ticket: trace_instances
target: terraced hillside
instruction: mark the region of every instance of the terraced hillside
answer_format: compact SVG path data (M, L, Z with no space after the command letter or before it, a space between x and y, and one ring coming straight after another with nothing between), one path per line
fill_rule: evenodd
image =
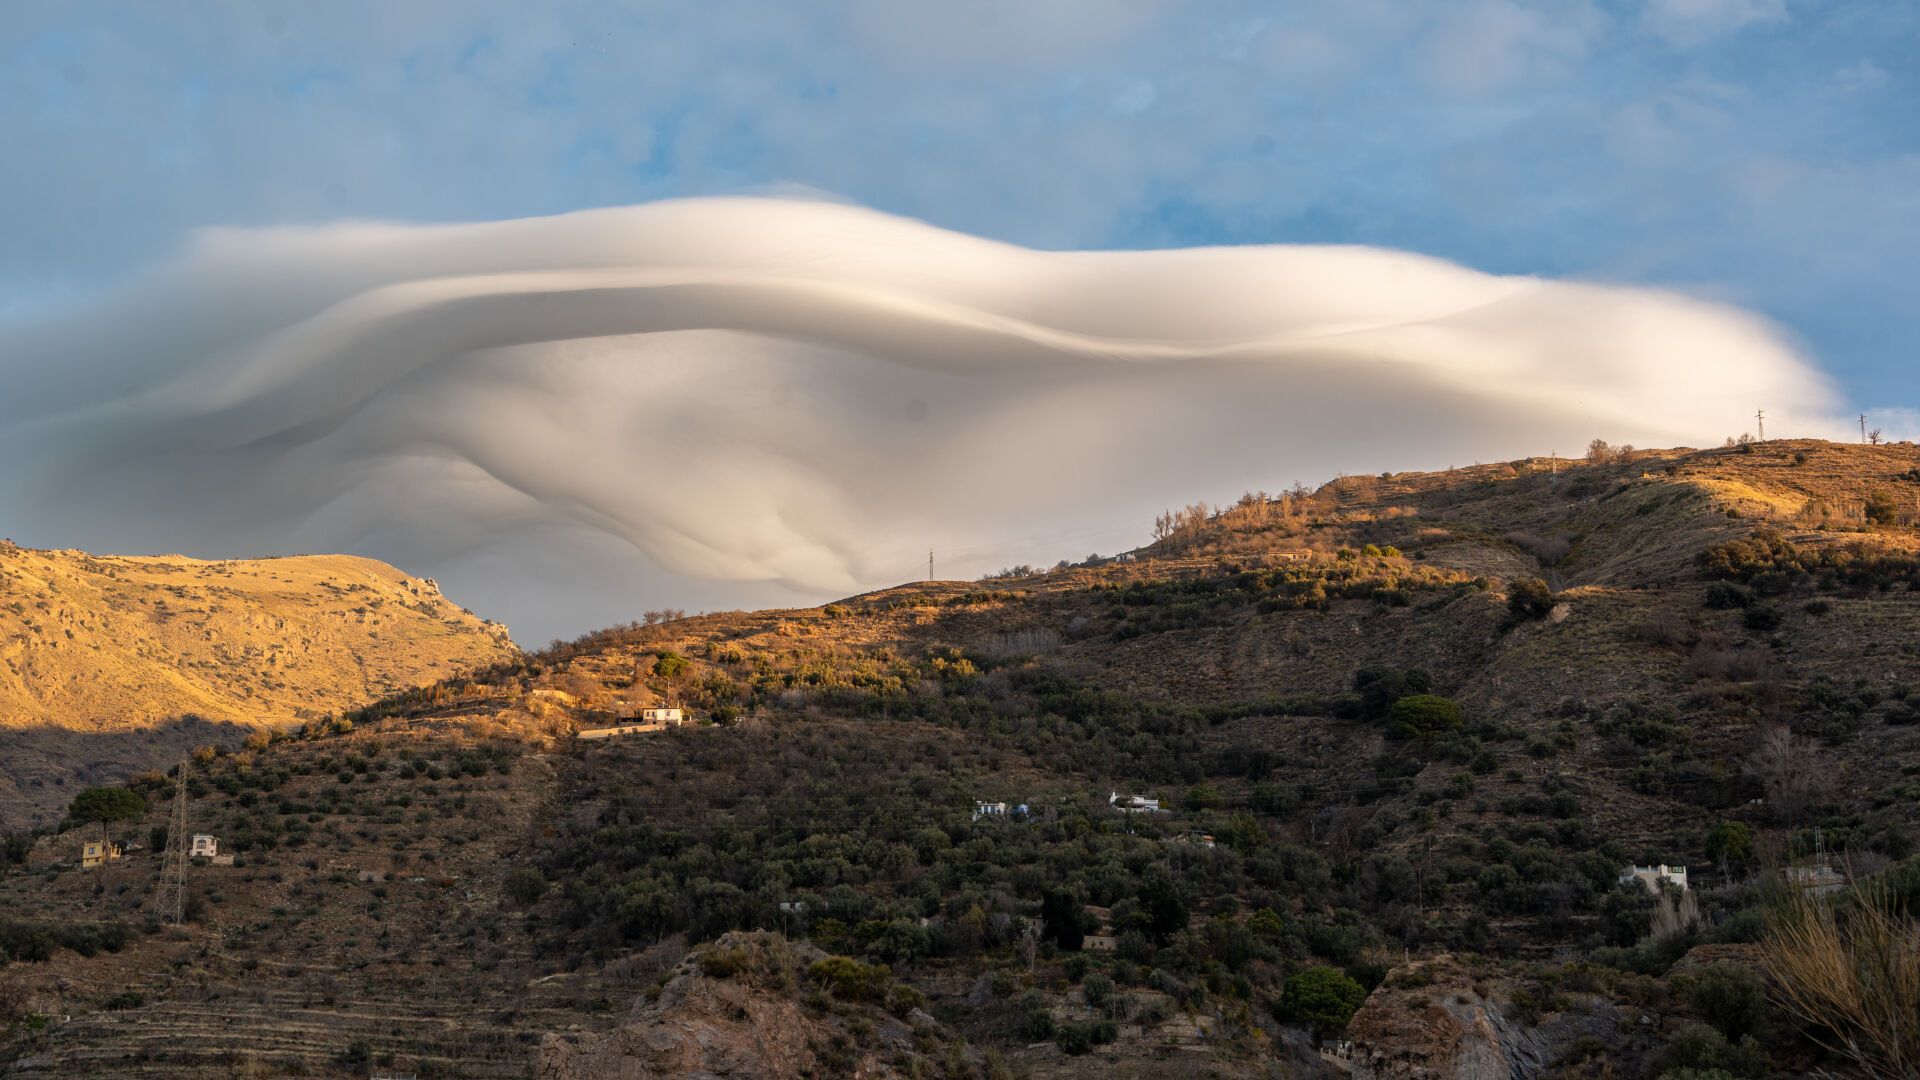
M19 825L65 807L73 787L170 762L191 747L217 741L235 743L246 730L294 723L364 700L502 660L517 653L504 627L482 621L442 596L436 585L372 560L347 556L205 561L176 556L121 557L23 549L0 544L0 824Z
M218 1038L198 1043L204 994L301 993L284 1037L268 1017L294 1000L265 998L236 1021L271 1054L258 1067L350 1076L384 1063L426 1075L581 1075L640 1062L781 1060L802 1076L852 1069L961 1076L1420 1075L1419 1062L1508 1060L1518 1076L1657 1076L1677 1068L1782 1077L1841 1065L1775 1003L1735 1023L1694 990L1707 968L1725 993L1766 995L1747 969L1766 962L1770 868L1819 864L1920 897L1919 571L1913 517L1920 449L1770 442L1708 451L1647 451L1339 480L1321 489L1168 514L1154 543L1127 556L982 581L915 583L808 609L706 615L614 629L308 724L300 735L202 763L192 812L240 853L240 865L196 873L194 916L178 930L157 919L151 854L94 873L67 866L79 836L45 840L0 880L0 904L43 929L66 919L127 928L120 951L8 965L17 1017L85 1017L11 1032L20 1066L141 1076L143 1042L180 1076L226 1075ZM664 699L686 706L698 724L619 739L570 739ZM1687 903L1617 881L1626 865L1686 865ZM1352 1060L1317 1053L1365 998ZM162 782L144 819L115 827L137 837L164 821ZM735 936L752 930L806 939L799 951ZM1159 811L1123 813L1115 795L1158 800ZM432 993L438 1016L399 1009ZM754 1017L779 1021L757 1045Z

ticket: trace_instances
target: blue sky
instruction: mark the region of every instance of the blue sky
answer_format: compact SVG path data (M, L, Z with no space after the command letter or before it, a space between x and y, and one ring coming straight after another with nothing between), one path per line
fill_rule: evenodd
M1666 286L1751 307L1784 324L1862 408L1913 405L1920 268L1920 3L1723 0L1256 3L1077 0L927 4L915 0L713 1L694 4L17 4L0 19L0 313L74 301L165 258L198 226L303 223L357 216L427 221L503 218L698 194L809 187L953 228L1036 246L1079 248L1294 242L1366 243L1436 254L1482 269Z

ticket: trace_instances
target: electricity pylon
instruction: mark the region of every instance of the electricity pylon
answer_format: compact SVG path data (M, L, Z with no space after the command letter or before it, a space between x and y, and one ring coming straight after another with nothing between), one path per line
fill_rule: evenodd
M177 770L176 794L171 812L159 897L161 907L174 924L183 922L185 881L190 841L188 833L188 801L187 780L189 759L182 759Z

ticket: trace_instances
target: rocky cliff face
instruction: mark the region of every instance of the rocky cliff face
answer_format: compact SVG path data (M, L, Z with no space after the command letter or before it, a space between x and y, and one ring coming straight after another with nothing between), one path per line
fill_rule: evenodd
M571 1037L550 1036L541 1049L538 1080L650 1080L654 1078L777 1078L831 1075L874 1079L918 1075L900 1070L916 1058L916 1040L941 1042L937 1024L923 1012L909 1011L905 1020L872 1006L846 1003L806 988L807 969L827 955L811 945L787 942L775 935L733 933L689 957L670 973L656 996L641 1000L624 1023L609 1033Z
M206 561L177 556L119 557L24 549L0 543L0 826L14 827L45 819L64 807L76 788L168 762L193 745L237 740L249 728L286 724L347 709L386 694L505 659L518 653L503 626L485 622L443 597L432 580L414 578L378 561L348 556Z
M1453 957L1444 955L1398 967L1368 999L1349 1027L1353 1048L1351 1073L1355 1080L1520 1080L1553 1075L1572 1060L1594 1052L1614 1057L1629 1051L1623 1032L1634 1032L1637 1020L1612 1002L1592 995L1565 995L1554 1003L1562 1008L1527 1018L1516 1004L1517 988L1507 979L1478 974Z

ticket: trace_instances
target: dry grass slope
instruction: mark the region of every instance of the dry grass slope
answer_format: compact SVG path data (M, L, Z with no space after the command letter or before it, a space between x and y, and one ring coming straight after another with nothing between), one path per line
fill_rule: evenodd
M484 622L442 596L433 581L415 578L374 560L348 556L206 561L177 556L113 557L66 551L30 550L0 545L0 738L7 751L5 775L0 777L0 823L62 806L72 793L50 782L96 760L158 764L178 746L130 745L114 736L172 728L167 722L189 714L214 722L251 727L281 726L510 657L517 652L504 627ZM100 747L70 733L105 738Z

